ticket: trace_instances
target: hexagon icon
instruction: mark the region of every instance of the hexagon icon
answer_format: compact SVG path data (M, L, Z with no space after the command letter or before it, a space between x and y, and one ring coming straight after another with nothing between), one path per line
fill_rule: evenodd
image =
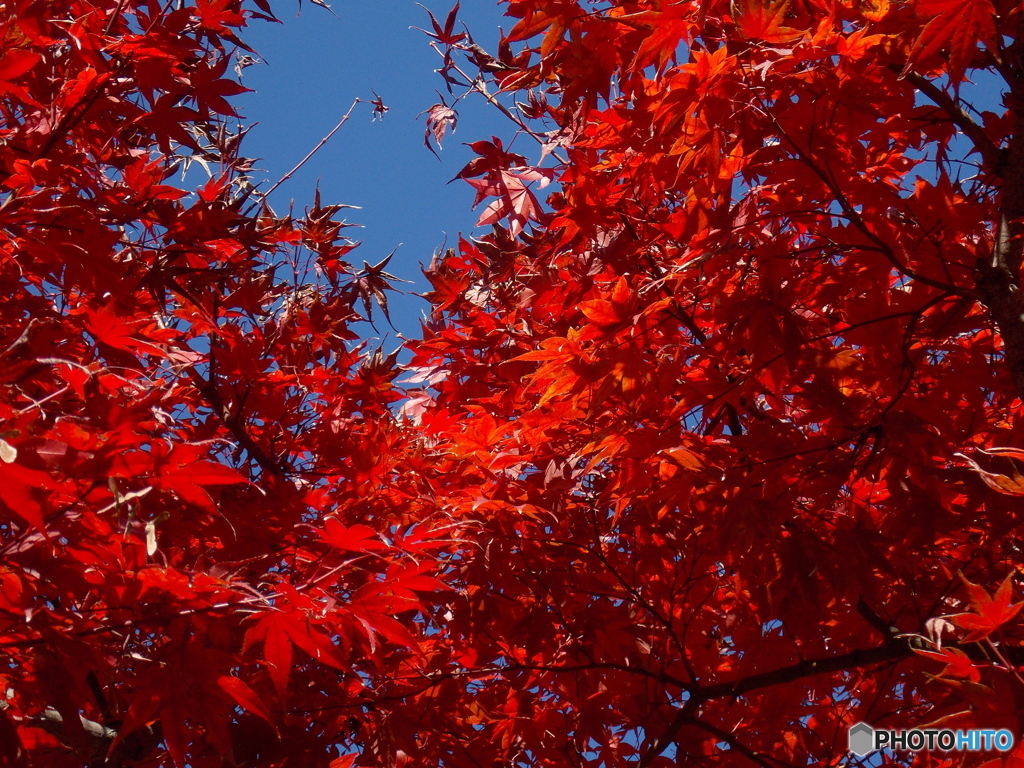
M849 750L859 756L864 756L874 750L873 728L865 723L861 722L851 726L848 732Z

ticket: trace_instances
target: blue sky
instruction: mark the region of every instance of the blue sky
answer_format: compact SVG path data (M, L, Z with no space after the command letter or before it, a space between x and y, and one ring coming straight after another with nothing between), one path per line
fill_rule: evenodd
M256 91L234 100L246 123L258 122L243 143L243 155L259 158L257 179L267 178L264 190L296 164L339 120L355 97L372 99L374 90L390 109L382 121L371 121L372 107L360 104L347 124L300 171L273 194L271 202L280 214L294 199L297 213L311 202L318 180L323 202L363 206L361 210L346 211L348 221L363 226L348 232L364 244L349 255L354 264L375 263L401 244L388 270L415 283L401 288L420 293L429 289L419 269L445 241L454 246L459 232L470 233L480 211L471 211L472 189L461 180L446 184L473 155L462 143L498 135L507 141L514 135L514 126L477 95L460 105L457 132L446 137L440 163L423 145L425 117L417 115L438 101L437 90L452 102L436 69L442 60L429 46L429 37L410 26L429 28L428 14L411 0L377 0L371 3L337 0L331 4L337 16L306 1L297 17L294 1L272 3L283 25L254 20L242 37L267 63L246 68L241 82ZM484 49L495 52L501 24L507 31L512 20L502 18L503 7L490 0L466 0L458 14ZM427 304L418 297L395 295L389 303L394 326L407 337L419 336L419 317ZM536 161L539 149L521 137L515 148ZM426 2L442 23L452 5ZM380 317L377 327L394 346L395 334Z

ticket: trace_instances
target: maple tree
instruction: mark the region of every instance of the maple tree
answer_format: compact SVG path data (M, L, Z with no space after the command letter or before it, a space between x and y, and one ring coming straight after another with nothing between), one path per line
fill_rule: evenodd
M274 19L266 1L212 0L186 4L143 0L17 0L0 11L0 452L0 763L6 766L159 765L349 765L363 714L381 678L400 680L427 623L439 560L452 543L451 522L418 489L422 450L390 413L397 398L395 358L360 342L351 325L379 304L386 314L387 263L353 267L341 207L316 201L300 216L276 215L255 187L230 98L245 90L228 70L247 18Z
M298 217L276 215L252 180L230 99L244 90L227 70L247 18L274 19L266 1L19 0L0 11L0 184L0 652L0 763L7 766L487 766L827 765L845 759L848 725L1009 728L1020 740L1024 628L1020 600L1021 397L1024 393L1024 64L1018 7L1000 0L611 1L527 0L507 3L513 25L492 56L458 26L458 6L428 27L453 97L427 110L427 141L442 142L465 95L482 94L526 138L473 141L474 159L461 170L492 233L439 255L429 267L431 312L400 388L396 358L361 344L351 325L386 302L387 264L352 266L341 207L318 200ZM955 765L996 756L935 753L884 759Z
M609 0L522 0L506 7L514 23L491 56L446 17L427 29L455 100L481 94L518 123L516 151L497 139L472 143L477 157L457 175L473 184L491 234L461 241L428 269L434 312L412 350L423 386L413 400L417 421L461 479L447 483L446 505L472 524L474 546L453 566L463 598L447 627L447 676L438 684L421 759L461 765L833 765L846 760L848 726L1003 728L1022 736L1020 584L1021 411L1024 392L1024 48L1021 6L996 0L774 0ZM1006 764L1000 753L931 753L888 755L885 760L943 765ZM435 140L455 117L448 99L429 114ZM549 179L558 183L543 207L538 192Z

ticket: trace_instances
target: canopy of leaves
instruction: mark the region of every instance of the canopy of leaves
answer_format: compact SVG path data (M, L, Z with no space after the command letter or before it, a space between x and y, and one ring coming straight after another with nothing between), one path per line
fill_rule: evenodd
M383 265L356 270L343 260L350 249L339 207L316 202L297 217L275 215L253 188L228 99L244 90L228 71L246 17L271 15L265 1L248 10L232 0L165 4L146 0L26 2L7 4L0 14L0 499L0 759L3 765L320 765L338 757L337 745L351 744L379 681L401 686L437 607L423 600L441 585L429 575L451 544L450 520L423 491L423 442L398 428L390 409L396 399L394 358L360 348L350 324L387 285ZM194 189L173 181L184 170Z
M457 175L473 186L491 234L440 254L428 270L432 306L401 391L394 357L361 346L350 325L386 296L386 262L353 269L339 207L316 201L299 216L277 216L251 182L229 98L243 91L227 70L247 18L274 19L266 1L22 0L0 11L0 654L0 766L578 766L584 768L837 765L845 757L848 725L1007 728L1021 734L1020 510L1024 373L1024 67L1019 8L1006 2L624 1L524 0L507 4L513 24L493 56L456 29L457 7L429 26L454 98L428 110L428 138L440 143L464 91L481 93L539 145L537 165L496 137L471 144L477 157ZM939 765L982 764L994 756L935 753L890 758ZM966 103L967 79L1001 83L1006 102Z
M454 732L445 759L457 764L534 766L835 765L846 757L846 728L862 719L882 728L932 724L1022 730L1018 570L1022 562L1020 448L1024 358L1020 272L1024 230L1024 70L1019 7L1011 3L627 1L514 1L491 87L514 95L521 135L517 151L536 138L542 156L559 157L548 211L520 206L508 178L531 171L526 160L483 141L466 176L491 204L481 220L494 230L432 264L434 313L415 349L415 365L435 378L421 428L462 465L448 507L475 521L479 546L457 565L466 604L448 626L471 697L438 689L435 732ZM480 92L472 48L460 41L444 44L449 82ZM923 764L982 763L996 756L934 753L898 757ZM444 737L431 735L421 756L430 763Z

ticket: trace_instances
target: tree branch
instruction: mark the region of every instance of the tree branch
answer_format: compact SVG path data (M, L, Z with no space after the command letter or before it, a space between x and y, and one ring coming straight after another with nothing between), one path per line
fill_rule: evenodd
M1020 273L1023 253L1020 239L1024 232L1021 221L1024 214L1024 137L1024 89L1017 78L1012 79L1010 106L1014 124L1013 135L1006 150L997 146L961 106L959 102L931 81L912 70L901 70L894 65L890 68L899 72L919 91L935 103L972 143L982 159L984 170L1003 181L995 244L991 261L979 263L976 285L997 326L1003 342L1007 367L1013 379L1017 395L1024 398L1024 298L1020 290ZM1020 69L1020 62L1013 62L1014 69Z
M151 725L134 731L121 740L111 754L110 749L119 736L119 730L87 718L83 715L79 715L82 732L85 738L84 746L88 753L86 757L88 768L120 768L124 762L134 764L150 755L158 746L162 738L160 729ZM27 719L34 725L52 735L68 748L75 749L75 737L65 725L63 716L54 707L47 707L41 714Z
M189 373L196 387L207 400L216 416L232 435L238 443L261 468L268 473L275 476L283 476L286 472L271 455L257 443L253 439L248 433L243 422L238 415L231 412L225 405L214 383L205 379L193 366Z
M648 768L655 758L662 754L676 739L682 728L693 720L699 708L701 702L691 696L677 712L676 716L666 729L641 756L636 768Z
M829 191L847 219L855 226L896 269L900 274L945 293L975 300L979 300L978 292L952 284L943 283L922 274L900 261L890 245L870 228L860 213L856 211L835 179L820 166L817 162L784 128L768 107L764 105L765 112L770 115L779 133L789 144L798 157L821 181Z
M285 182L289 179L311 159L349 119L354 109L362 100L356 97L346 112L332 130L325 135L293 168L286 173L264 193L259 193L261 199L265 202L270 195L272 193Z
M733 681L716 684L695 689L693 693L694 699L702 703L712 699L727 697L734 698L758 690L812 676L854 669L881 663L899 661L910 656L912 652L910 645L904 640L895 639L871 649L856 649L842 654L815 660L805 660L789 666L753 675Z
M774 768L760 753L755 752L743 743L733 734L704 721L695 718L693 725L706 731L722 741L728 743L731 749L741 754L753 763L761 768Z
M1020 289L1021 268L1024 257L1024 79L1024 65L1020 60L1018 51L1017 58L1009 63L1018 76L1013 79L1007 101L1013 124L1013 131L1006 149L1002 151L999 165L988 170L999 175L1003 182L999 202L999 216L992 255L990 261L979 260L976 285L984 297L984 303L990 310L1002 338L1006 363L1013 380L1018 397L1024 399L1024 296Z
M896 65L891 65L890 69L899 73L919 91L939 107L972 143L991 172L997 175L1001 175L1003 160L1003 151L991 141L981 125L975 122L956 100L932 82L913 70L904 70Z

